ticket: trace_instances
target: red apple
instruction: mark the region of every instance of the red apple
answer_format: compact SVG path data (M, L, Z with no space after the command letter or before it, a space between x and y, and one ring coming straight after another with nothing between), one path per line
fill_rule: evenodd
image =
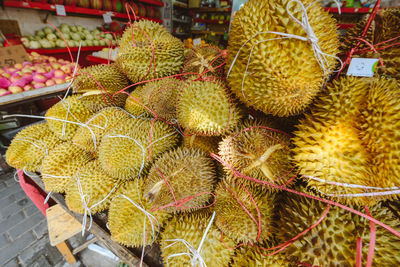
M60 78L53 78L54 82L57 84L61 84L65 83L65 80Z
M50 87L48 86L52 86L56 84L55 81L51 80L48 80L45 82L46 86Z
M33 86L29 84L27 85L25 85L23 89L24 91L28 91L33 89Z
M13 94L19 93L24 91L23 90L21 87L17 86L11 86L7 89Z
M43 83L39 82L38 82L34 84L34 88L37 89L42 88L47 86Z

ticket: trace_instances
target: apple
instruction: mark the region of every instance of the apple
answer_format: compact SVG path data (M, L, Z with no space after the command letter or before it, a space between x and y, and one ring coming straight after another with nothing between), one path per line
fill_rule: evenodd
M57 63L52 63L51 66L53 69L57 70L61 68L63 66L61 64Z
M38 82L34 84L34 88L37 89L42 88L47 86L43 83L39 82Z
M62 71L66 74L72 73L71 72L71 67L68 65L63 65L61 68Z
M51 64L51 62L55 62L58 60L54 57L50 56L48 59L48 60Z
M11 77L11 74L10 74L6 72L6 73L1 74L4 75L2 76L8 79L12 78Z
M30 84L26 85L25 85L23 89L24 91L28 91L33 89L33 86Z
M51 80L47 80L45 83L46 86L52 86L56 84L55 81Z
M44 69L45 68L40 67L36 68L36 72L39 73L44 73L48 72Z
M2 96L10 93L7 89L1 88L0 89L0 96Z
M33 80L37 82L42 83L46 81L47 79L44 75L40 74L36 74L33 76Z
M21 79L22 77L19 75L14 75L8 80L12 81L10 82L13 83Z
M14 68L18 69L22 69L23 67L23 65L19 63L18 63L14 65Z
M60 78L53 78L54 82L57 84L61 84L65 83L65 80Z
M17 86L11 86L7 89L13 94L19 93L24 91L23 90L21 87Z
M65 73L61 70L55 70L54 75L55 77L60 78L64 77L65 75Z

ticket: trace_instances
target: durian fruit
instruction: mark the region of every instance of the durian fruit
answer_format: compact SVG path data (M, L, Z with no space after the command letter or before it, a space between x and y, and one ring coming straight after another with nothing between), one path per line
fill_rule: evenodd
M68 97L54 105L47 111L45 116L48 123L50 129L54 132L56 136L63 140L71 140L79 127L78 123L85 123L88 118L94 113L83 104L79 99L79 95L74 95Z
M111 200L115 194L118 186L118 179L108 175L102 170L100 162L96 159L87 163L78 169L74 177L71 177L66 187L66 198L65 196L66 203L69 209L75 212L83 214L85 213L85 208L82 202L82 195L84 196L86 203L92 214L106 210L109 207ZM79 193L81 189L83 193Z
M364 205L374 203L375 199L367 197L334 197L340 194L349 194L366 193L365 189L352 187L346 187L328 184L328 182L334 182L367 186L375 186L371 180L373 176L370 170L370 155L364 146L360 137L360 130L349 121L343 120L318 122L314 120L312 115L307 115L305 119L298 125L298 129L293 140L295 146L293 160L298 168L300 174L308 178L308 185L326 196L330 196L339 201L355 204L362 204ZM327 182L317 181L313 178L321 179Z
M172 36L163 26L158 23L146 20L140 20L127 27L121 39L118 53L116 63L123 71L133 83L151 79L164 77L178 73L182 66L184 58L184 45L179 39Z
M158 233L164 222L168 219L169 215L164 211L151 211L152 205L146 200L142 194L142 179L135 179L137 180L125 182L117 191L111 201L108 216L108 226L111 233L111 239L121 244L131 247L137 247L145 245L151 245L158 237ZM143 239L144 233L143 233L145 225L145 240Z
M9 165L15 168L28 171L37 172L41 170L42 162L43 158L56 146L62 142L49 128L46 122L31 125L18 132L16 136L13 139L6 152L6 160Z
M277 253L273 255L267 255L273 252L273 250L269 251L270 250L265 250L265 251L261 249L256 247L252 247L248 246L249 247L241 247L236 250L231 267L257 267L261 266L276 267L294 267L299 265L289 261L287 257L283 251Z
M74 144L78 146L82 149L89 152L95 152L99 146L102 138L104 134L107 130L112 128L119 124L122 124L132 116L122 109L117 107L109 107L103 109L91 117L85 124L87 126L80 126L72 140Z
M99 90L94 90L83 94L79 96L79 100L88 108L93 112L97 112L104 108L109 107L115 106L118 107L123 107L127 98L127 95L123 93L118 93L120 94L113 95L103 92Z
M80 167L88 162L93 159L93 156L89 153L81 149L70 142L65 142L55 147L44 159L42 166L41 176L45 186L47 192L51 191L61 193L65 192L69 180L73 178L77 171Z
M217 81L193 81L182 87L177 104L177 115L178 121L189 133L204 135L219 135L225 133L237 125L241 116L239 111L223 84Z
M269 125L261 120L246 120L232 133L224 138L219 146L219 153L222 158L231 167L224 167L228 173L233 173L232 168L240 173L253 178L269 182L274 184L283 185L294 175L293 171L294 167L291 161L290 136L280 132L268 129Z
M208 77L206 76L216 77L221 79L225 78L224 75L224 63L226 59L225 54L222 50L217 47L209 45L203 46L197 46L193 47L187 52L185 56L185 60L183 68L182 73L197 73L202 74L202 77ZM181 76L185 79L192 77L196 79L200 77L200 76L193 74Z
M80 93L84 93L92 91L97 91L104 92L105 91L111 94L123 89L129 85L129 81L122 71L114 64L105 65L101 64L83 68L78 71L74 80L73 87L74 92ZM97 85L100 84L101 86Z
M193 249L197 250L205 264L205 266L212 267L228 267L234 250L229 248L233 248L235 244L232 240L225 236L222 240L220 231L212 224L205 236L206 229L211 219L212 214L207 210L195 211L197 212L183 214L174 216L165 226L164 230L161 234L161 249L164 266L171 266L181 267L190 266L201 266L198 258L196 262L191 262L191 258L187 255L182 255L172 256L181 253L186 253L190 250L181 242L176 242L176 239L187 241ZM204 235L205 235L204 241L199 249L200 243Z
M361 134L363 142L366 146L368 151L371 155L372 160L370 166L373 170L374 175L368 178L380 187L396 187L400 186L400 88L398 82L393 79L380 78L371 83L366 100L366 107L362 114L364 122L361 126Z
M312 101L331 73L335 69L336 58L328 56L325 67L328 71L324 72L318 63L310 42L292 38L287 39L283 36L269 32L279 32L301 36L307 38L305 30L288 15L287 8L297 20L302 21L302 10L300 4L286 0L273 1L263 0L250 0L236 13L231 28L228 45L229 56L226 68L232 68L227 77L232 92L249 107L253 107L266 113L281 116L287 116L301 113ZM307 10L308 20L318 41L321 52L334 56L338 53L339 42L335 20L317 3L310 0L301 0Z
M396 48L389 48L391 49L386 49L379 52L379 55L374 54L373 58L381 58L384 64L384 67L379 64L378 64L376 69L375 72L376 73L380 76L384 76L397 79L400 79L400 75L398 71L400 64L400 49Z
M368 14L363 17L354 27L347 30L346 30L345 34L342 35L340 39L341 43L341 47L340 48L344 53L348 53L351 49L355 47L359 40L354 38L362 38L362 34L365 28L370 15ZM372 44L374 43L374 38L376 26L376 23L374 19L368 29L366 36L363 39ZM360 49L371 48L364 42L362 40L358 49Z
M153 111L158 116L168 121L176 118L176 101L179 90L183 83L183 82L174 78L167 78L149 82L137 87L126 100L125 109L132 114L136 116L146 115L147 116L154 116Z
M273 211L275 204L275 194L261 186L255 184L251 185L245 184L241 182L241 178L236 178L232 176L226 176L218 185L215 192L217 197L215 205L213 206L216 213L215 220L216 226L227 236L237 242L250 243L268 241L273 235L272 223ZM252 201L255 201L261 216L261 232L258 239L258 220L257 209ZM239 202L240 201L253 217L252 219L246 212Z
M316 266L338 266L342 267L351 266L355 266L357 237L361 237L363 246L363 265L365 265L368 248L370 229L369 221L357 215L336 206L331 206L325 218L314 228L294 242L284 250L288 259L294 262L300 262ZM314 224L319 220L326 209L329 206L325 203L302 196L286 193L279 203L278 210L280 219L277 223L277 235L282 242L288 241ZM376 243L374 251L373 266L398 266L400 263L400 239L378 225L376 228ZM398 219L395 219L388 209L379 204L370 208L371 216L395 229L400 230L400 223ZM360 208L352 207L364 213L366 211Z
M185 135L183 138L183 146L189 148L196 148L200 149L208 154L211 153L218 153L218 145L221 140L222 139L218 136L211 136L191 135L192 136Z
M169 150L175 146L179 140L178 134L174 128L165 123L158 120L153 123L152 120L146 119L129 118L129 119L106 132L103 137L99 147L98 156L103 168L109 175L123 179L134 179L145 167L149 165L149 162L156 158L162 153ZM149 158L149 149L151 153Z
M378 43L386 41L396 37L398 37L398 33L400 30L400 9L398 8L391 8L389 9L385 9L379 10L375 18L376 26L377 24L378 29L380 29L375 32L375 43Z
M202 151L198 149L178 148L163 154L160 158L158 158L150 169L149 174L145 179L143 188L145 196L156 208L163 208L168 212L188 212L196 210L206 206L211 198L216 181L216 172L213 160ZM171 206L167 207L165 206L189 197L194 197L193 199L185 203L180 207ZM200 193L205 193L198 196L195 196Z

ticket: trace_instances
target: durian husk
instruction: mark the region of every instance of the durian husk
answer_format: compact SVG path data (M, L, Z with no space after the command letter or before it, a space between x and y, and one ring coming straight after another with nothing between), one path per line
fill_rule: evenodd
M153 121L149 119L130 118L106 132L103 137L99 147L98 156L103 168L109 175L123 179L132 179L138 176L149 164L153 160L161 154L177 145L179 138L178 134L174 128L161 121ZM149 158L149 149L151 153ZM151 149L150 147L151 140Z
M85 208L82 202L82 196L85 198L86 204L92 214L106 210L109 207L111 200L115 194L118 186L118 179L108 175L102 170L100 162L96 159L87 163L78 169L75 175L71 178L66 186L66 195L65 197L66 203L69 209L75 212L83 214L85 213ZM82 191L82 195L80 192L80 187Z
M329 211L324 219L315 227L295 241L288 247L284 251L287 257L290 261L320 266L336 266L338 267L355 266L357 237L361 237L363 245L363 265L365 265L368 252L368 246L370 234L370 228L369 221L348 211L335 206L331 206ZM283 242L291 239L299 233L307 229L318 221L328 206L328 204L302 196L287 193L282 195L282 199L280 199L278 209L280 219L276 225L277 229L276 231L277 235ZM376 227L376 243L374 251L373 266L398 266L400 262L400 240L382 227ZM398 219L395 219L388 209L379 204L369 208L372 217L392 227L398 231L400 223ZM364 209L351 206L355 209L365 213Z
M179 122L189 133L201 135L220 135L227 132L237 125L241 117L240 111L239 110L222 82L216 81L192 81L182 87L179 97L177 107L177 117Z
M129 85L129 81L122 71L114 64L104 65L100 64L83 68L78 71L73 84L73 91L79 93L84 93L92 91L99 91L105 93L104 90L111 94L123 89ZM99 87L98 83L101 85Z
M221 157L229 166L225 166L225 171L230 174L234 174L232 168L244 175L260 180L266 181L274 184L281 185L285 184L294 174L294 167L291 160L290 137L282 132L273 130L269 125L262 120L246 120L229 135L223 138L219 146L219 153ZM246 184L251 183L247 180L244 180ZM272 186L268 188L273 190Z
M45 186L46 191L49 192L51 191L59 193L64 193L69 180L73 178L80 167L88 162L93 159L93 155L81 149L77 146L69 142L65 142L55 147L44 159L42 166L41 176Z
M101 140L103 136L106 131L113 128L117 125L123 123L131 118L131 115L124 110L120 108L116 107L109 107L103 109L91 117L85 124L85 126L80 126L72 140L74 144L78 146L86 151L94 153L98 148L100 144Z
M242 183L241 179L229 175L218 184L215 192L217 199L215 205L213 206L216 213L215 220L216 226L228 237L239 243L256 242L268 241L273 236L272 221L273 211L275 204L275 194L256 184L250 185ZM258 239L258 219L257 210L253 202L254 200L260 212L261 228L261 232ZM243 204L257 222L257 225L240 204L238 200Z
M262 249L255 247L241 247L235 250L235 254L231 267L257 267L261 266L276 267L294 267L299 265L289 261L287 256L282 252L272 255L266 255L273 252L268 250L264 251Z
M161 234L161 247L163 262L165 266L174 266L178 267L193 266L190 257L187 255L172 256L175 254L180 253L186 253L188 250L186 246L181 242L174 243L176 239L186 240L194 249L198 250L201 241L204 235L206 229L211 219L212 213L207 210L202 210L191 213L187 213L175 216L165 225L164 230ZM207 267L228 267L232 256L233 256L233 248L235 244L232 240L226 237L222 241L221 236L221 232L212 224L204 239L204 241L199 252L199 253ZM200 260L197 260L195 266L198 266Z
M150 169L149 174L144 181L144 192L145 196L155 207L164 209L165 211L173 213L180 212L189 212L206 207L211 197L217 180L215 167L211 158L207 156L204 152L198 149L179 148L165 153L159 158L155 162ZM195 197L186 203L179 207L173 206L166 206L189 197ZM164 180L168 181L168 185Z
M94 90L83 94L79 96L79 100L89 109L93 112L97 112L104 108L109 107L123 107L127 98L127 94L121 93L114 95L108 94L103 92L99 90Z
M266 33L273 31L305 37L307 36L303 28L291 18L286 10L290 0L271 1L265 0L251 0L242 6L240 10L236 13L232 23L228 45L229 56L226 68L230 69L235 57L236 59L227 78L232 92L243 102L248 106L262 111L267 114L271 114L279 116L286 116L298 114L304 111L319 91L331 73L335 69L336 61L334 57L327 57L326 72L324 73L317 61L312 47L309 41L304 41L294 38L286 39L279 35L272 33ZM318 45L324 53L335 56L338 52L339 44L336 22L318 3L314 3L310 0L301 1L307 8L307 13L310 25L318 40ZM289 9L293 16L300 21L302 12L299 4L291 2Z
M43 122L37 124L31 125L23 129L14 137L5 154L7 163L14 168L34 172L39 172L42 167L42 162L45 156L55 147L63 142L63 141L56 136L49 128L47 122Z
M73 95L66 98L53 106L47 111L45 116L48 123L49 127L54 133L58 137L63 140L71 140L79 127L79 125L74 123L85 123L88 118L95 113L81 102L78 95ZM68 122L60 121L62 120L66 120Z
M347 30L346 30L345 34L342 35L340 39L341 43L341 45L340 49L345 53L349 53L351 49L355 47L359 40L354 38L362 38L362 34L364 30L370 15L369 14L361 18L359 22L353 27ZM369 27L365 36L363 39L372 44L374 43L374 38L376 30L376 23L374 19ZM360 40L359 50L363 49L370 48L365 42L361 41Z
M137 87L131 94L132 97L127 97L125 105L125 109L133 115L138 116L144 115L149 116L154 116L153 112L159 117L169 121L176 119L176 106L177 96L179 92L179 89L184 83L174 78L166 78L159 80L149 82Z
M169 215L164 210L151 211L152 205L144 198L142 188L142 179L137 179L134 181L129 181L124 183L117 191L111 201L108 216L108 226L111 233L111 239L126 246L133 247L137 247L145 245L151 245L158 237L158 233L166 220L168 219ZM127 197L136 204L155 217L146 216L146 214L134 205L127 199L122 196ZM145 224L146 237L144 241L143 237L144 225ZM149 220L149 217L152 218L153 226Z
M217 136L210 136L192 135L190 136L186 135L184 136L183 137L183 146L189 148L196 148L200 149L208 154L213 153L217 153L218 151L218 145L221 140L221 137Z
M184 45L179 39L172 36L163 26L158 23L146 20L135 21L130 27L127 27L121 39L118 53L116 63L123 71L133 83L173 75L179 72L182 66L184 58Z
M197 73L202 74L202 77L208 77L206 76L216 77L221 79L225 78L224 73L224 67L223 63L225 62L226 58L223 51L217 47L216 47L210 45L198 46L193 47L186 53L182 73L190 73L189 75L185 75L181 77L185 79L192 78L199 78L200 76L192 74L191 73Z
M368 178L379 187L387 188L388 187L396 187L400 186L400 87L397 81L393 79L380 78L373 81L370 86L366 100L366 109L362 112L363 122L361 126L361 134L363 143L366 147L372 158L370 166L375 174ZM398 197L398 195L383 196L383 198L392 197Z
M375 22L378 30L375 31L374 41L377 43L383 42L399 36L400 26L400 8L391 8L389 9L383 9L379 10L375 18Z

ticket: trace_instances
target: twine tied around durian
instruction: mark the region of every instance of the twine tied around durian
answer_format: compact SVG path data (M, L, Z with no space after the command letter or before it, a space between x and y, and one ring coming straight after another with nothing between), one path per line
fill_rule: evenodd
M198 262L200 266L201 267L207 267L207 266L204 260L200 254L203 245L205 240L214 220L215 216L215 211L214 211L208 224L205 230L201 240L197 249L197 250L187 241L183 239L167 239L166 242L173 242L173 243L166 246L165 249L166 249L180 242L181 243L187 248L187 252L177 253L168 256L167 261L167 266L169 266L169 259L173 258L174 257L182 256L186 255L186 256L190 257L191 266L196 267Z
M307 175L303 175L304 178L310 179L323 183L340 187L354 188L363 189L367 192L366 193L343 194L334 194L326 193L320 190L317 190L322 194L331 197L365 197L382 196L389 195L400 194L400 188L398 187L377 187L360 185L356 184L344 183L339 182L329 181L319 178L312 176ZM380 191L378 192L368 192L369 191Z
M82 237L84 234L86 229L87 221L87 217L88 215L90 219L89 222L89 226L86 230L90 230L93 222L92 211L93 208L99 205L105 201L114 191L118 186L118 182L111 190L103 199L89 207L90 197L87 196L87 194L84 194L80 180L79 175L77 172L76 177L77 185L79 194L81 198L81 202L84 209L84 214L82 218Z
M328 54L323 52L318 43L319 40L316 36L310 24L309 19L307 13L307 9L311 6L317 1L313 2L305 8L304 4L298 0L290 0L287 5L286 9L290 17L293 21L301 26L306 33L307 37L302 36L298 35L281 32L272 31L268 31L258 32L245 41L239 49L236 54L228 70L227 77L229 77L235 63L239 56L242 49L254 38L261 34L274 34L282 37L271 38L259 41L252 45L248 58L245 71L243 75L242 83L241 87L243 97L245 97L243 89L245 79L248 74L248 69L253 51L256 45L263 42L275 40L286 39L296 39L307 42L310 42L315 57L317 61L323 72L324 77L332 71L330 68L327 58L328 57L336 58L340 63L342 67L343 63L342 60L337 56ZM302 17L301 21L295 18L288 8L292 2L299 4L302 11ZM340 3L336 0L334 1L338 5L339 15L341 12L340 7Z

